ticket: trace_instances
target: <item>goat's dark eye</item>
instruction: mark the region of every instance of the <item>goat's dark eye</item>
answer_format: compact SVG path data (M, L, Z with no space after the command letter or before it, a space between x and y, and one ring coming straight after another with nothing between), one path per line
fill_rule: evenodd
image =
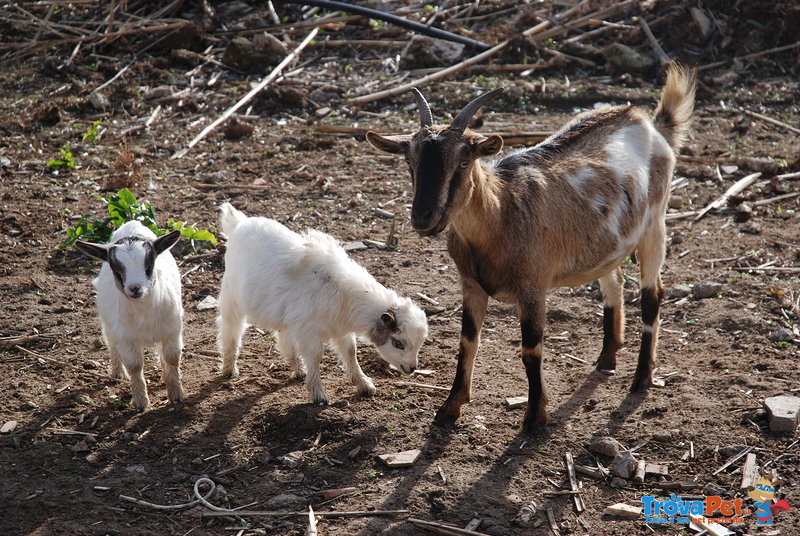
M403 342L397 339L393 338L392 341L393 346L397 349L402 350L404 349L404 346Z
M469 166L470 162L469 160L464 160L460 162L460 168L465 169Z

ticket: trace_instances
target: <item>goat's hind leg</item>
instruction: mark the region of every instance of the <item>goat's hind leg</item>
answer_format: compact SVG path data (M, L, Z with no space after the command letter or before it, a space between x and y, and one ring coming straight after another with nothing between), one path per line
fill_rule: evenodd
M320 374L320 366L323 355L323 343L319 339L306 337L302 339L295 339L295 348L303 359L305 363L307 371L305 382L312 403L320 405L328 405L328 398L323 387Z
M448 397L435 416L434 424L441 426L452 425L461 415L461 406L470 401L472 380L475 359L480 340L480 334L485 317L488 303L488 296L476 281L469 279L462 281L463 306L462 317L462 326L458 354L458 362L454 382Z
M624 341L624 318L625 320L623 293L624 279L621 267L617 269L599 279L604 302L603 319L603 346L596 365L597 370L605 374L614 374L616 370L618 353Z
M246 328L245 320L237 312L235 306L229 305L224 290L220 293L220 314L217 319L218 331L217 341L218 347L223 359L221 371L222 375L226 377L237 377L239 373L236 363L240 349L241 339Z
M374 384L369 377L364 374L357 360L357 353L356 338L354 334L349 335L333 340L334 346L345 372L353 385L357 387L359 393L365 395L374 395L376 391Z
M637 367L632 386L630 391L643 391L653 385L653 374L655 366L656 349L658 337L660 305L664 295L660 274L661 269L665 256L665 247L666 231L663 221L655 225L645 234L638 247L641 270L641 303L643 327L641 344Z
M295 349L294 343L287 332L279 330L276 334L276 343L278 351L282 355L289 365L292 371L291 376L292 379L304 379L306 375L306 369L305 365Z

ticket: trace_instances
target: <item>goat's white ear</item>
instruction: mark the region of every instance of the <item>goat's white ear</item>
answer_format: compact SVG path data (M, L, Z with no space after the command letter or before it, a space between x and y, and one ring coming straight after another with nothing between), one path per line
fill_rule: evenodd
M74 243L76 248L85 254L105 262L108 262L108 254L109 246L102 244L96 244L79 240Z
M161 236L155 240L153 244L157 256L175 245L181 236L181 230L175 230L167 234Z
M411 135L404 135L382 136L372 131L368 131L365 136L368 143L373 147L383 152L395 154L403 154L407 151L411 137Z
M397 324L396 317L394 311L389 310L381 314L380 319L386 328L391 332L397 332Z
M502 150L504 143L502 137L496 134L492 134L477 144L477 149L479 156L484 157L495 155Z

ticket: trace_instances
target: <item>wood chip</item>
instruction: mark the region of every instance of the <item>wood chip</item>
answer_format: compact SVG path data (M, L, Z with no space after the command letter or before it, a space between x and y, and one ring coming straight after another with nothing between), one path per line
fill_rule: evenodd
M669 466L664 464L646 463L645 470L645 474L655 474L657 475L668 476L669 472Z
M627 518L634 519L639 517L642 512L642 508L628 505L624 503L618 503L609 506L603 511L603 515L607 515Z
M3 424L2 428L0 428L0 433L9 433L15 430L18 424L18 422L14 420L10 420L12 421L8 421Z
M416 449L396 453L379 455L377 457L389 467L392 468L403 468L412 466L422 452Z
M758 467L756 463L756 454L751 452L747 454L745 462L742 468L742 478L740 486L741 489L746 489L751 487L755 487L756 480L758 479Z
M518 397L509 397L504 400L509 409L514 409L518 408L523 407L527 404L528 400L528 396L522 396Z

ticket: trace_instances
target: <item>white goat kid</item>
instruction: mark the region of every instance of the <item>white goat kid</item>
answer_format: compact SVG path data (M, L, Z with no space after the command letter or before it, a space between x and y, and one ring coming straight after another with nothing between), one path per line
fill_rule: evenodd
M365 269L350 258L333 237L313 229L299 235L274 220L261 217L247 217L228 203L221 205L221 228L228 237L225 259L226 265L219 298L218 345L223 358L222 373L230 378L239 375L236 363L242 336L248 322L270 331L277 331L277 346L292 368L294 378L305 378L312 403L327 404L328 399L322 384L319 369L325 341L332 343L348 377L361 394L375 394L374 384L363 372L356 358L356 336L362 336L374 344L383 359L409 375L417 368L419 349L427 336L428 329L425 313L408 298L402 298L376 281Z
M184 397L179 366L182 349L182 323L181 280L177 265L169 250L180 239L180 231L174 231L157 238L153 232L137 221L129 221L114 232L108 244L99 244L77 241L76 246L81 252L103 261L99 276L93 282L97 295L97 302L103 335L110 349L110 374L116 378L131 378L132 404L140 412L150 406L143 370L145 348L156 343L163 367L162 376L170 402L178 402Z

